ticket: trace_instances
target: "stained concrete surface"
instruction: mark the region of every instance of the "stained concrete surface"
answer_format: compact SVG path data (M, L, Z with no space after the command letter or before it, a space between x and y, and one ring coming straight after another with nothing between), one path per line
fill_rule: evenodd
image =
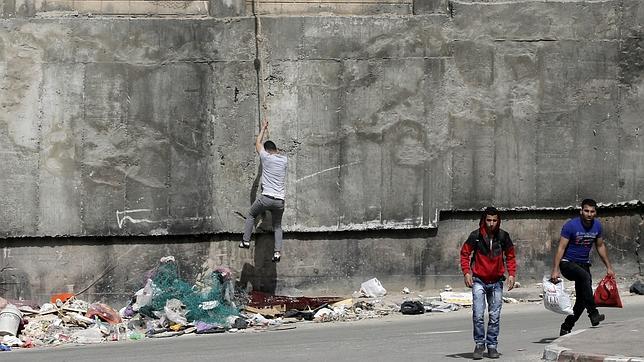
M58 238L54 240L16 239L6 241L0 259L0 265L8 268L0 274L0 286L5 297L46 301L54 293L71 290L78 292L92 285L80 298L107 301L116 305L125 304L132 294L144 285L146 272L155 267L162 256L173 255L177 261L181 277L190 283L205 269L225 265L231 268L238 287L289 295L333 295L348 296L359 289L361 283L376 276L392 295L407 287L414 290L440 290L446 285L462 287L463 281L459 263L459 252L461 244L478 223L478 213L444 215L438 230L396 231L359 231L326 233L285 233L282 262L270 262L274 245L272 233L260 233L254 239L251 249L238 249L239 238L235 235L154 236L133 238L114 237L96 238ZM540 282L543 275L549 272L562 224L573 212L561 213L554 218L545 213L515 212L505 214L501 226L510 232L516 248L518 269L517 281L526 286ZM639 254L639 241L631 239L631 235L642 235L642 214L629 216L620 211L602 211L602 218L610 258L619 276L632 277L642 273L642 262ZM594 263L592 270L597 281L606 270L593 251Z
M477 218L467 212L491 204L512 210L536 210L513 213L508 229L517 236L523 271L538 280L546 267L566 210L588 195L607 205L618 205L606 222L611 253L624 273L641 273L639 250L642 230L643 150L641 37L644 9L638 0L589 2L431 2L419 15L359 16L266 16L256 28L254 18L166 18L50 17L15 17L6 1L0 22L0 188L3 198L0 220L4 248L1 265L12 268L4 280L38 298L69 284L80 285L90 282L118 259L122 266L91 293L122 299L138 285L133 281L163 254L176 254L189 271L197 270L206 262L230 265L265 290L318 288L319 292L352 290L365 277L377 276L392 284L439 285L451 278L460 278L454 258L458 246ZM258 162L252 146L260 115L271 120L270 136L288 153L285 261L276 266L267 261L272 238L261 234L259 250L236 251L245 212L256 195ZM259 43L261 63L259 77L254 66L256 39ZM438 219L447 210L454 218ZM142 249L129 252L125 245Z
M510 208L566 208L577 204L584 195L608 204L641 199L643 165L640 109L642 102L639 35L642 17L638 1L558 3L453 3L454 14L363 17L266 16L256 30L253 18L145 19L100 18L2 19L2 160L6 170L1 187L6 198L0 231L4 236L97 236L239 232L243 221L235 214L248 208L258 167L252 144L258 121L258 99L271 124L271 135L290 157L285 230L312 231L435 228L439 210L471 210L490 204ZM258 79L254 67L256 31L260 40L261 73ZM584 21L571 21L572 14L583 14Z

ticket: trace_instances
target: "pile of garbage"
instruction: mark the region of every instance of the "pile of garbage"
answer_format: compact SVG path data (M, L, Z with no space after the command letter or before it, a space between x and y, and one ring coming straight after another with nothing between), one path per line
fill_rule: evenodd
M79 298L81 294L63 293L54 295L49 302L41 305L33 301L15 300L10 301L0 298L0 351L9 351L14 347L26 348L50 346L65 344L90 344L111 341L137 341L147 338L159 338L191 334L238 332L251 328L268 330L294 328L292 323L300 321L324 322L335 321L347 321L380 317L400 310L398 305L385 303L382 298L387 292L375 278L364 283L359 292L354 292L353 298L333 297L298 297L271 295L255 291L242 293L234 288L234 280L230 269L221 267L201 273L193 285L180 278L175 257L169 256L161 259L156 266L145 275L143 287L134 293L126 306L118 310L103 302L88 302Z
M223 267L217 268L200 281L199 285L191 285L180 278L175 260L172 256L162 258L156 267L147 273L147 280L143 288L136 292L126 306L117 311L107 304L98 302L88 303L72 293L64 293L53 296L48 304L38 305L30 301L10 301L0 298L0 350L7 351L14 347L27 348L45 346L54 346L67 343L88 344L109 341L138 340L145 338L159 338L193 333L200 334L239 330L251 325L241 315L234 298L232 274L228 268Z
M27 348L68 344L89 344L110 341L137 341L147 338L161 338L188 334L235 333L250 329L270 330L295 328L293 323L303 321L319 322L348 321L376 318L395 313L409 314L440 313L455 311L472 304L471 293L453 292L448 285L438 297L406 297L399 303L385 301L387 291L376 278L368 279L350 298L340 297L302 297L271 295L257 291L246 292L235 289L233 276L231 270L221 266L213 270L209 269L198 275L194 283L188 283L180 277L174 257L168 256L161 259L156 266L145 275L143 287L134 293L126 306L118 310L105 303L83 301L77 294L63 293L52 296L50 302L39 305L32 301L10 301L0 298L0 351L7 351L14 347ZM404 288L402 294L411 294L409 288Z

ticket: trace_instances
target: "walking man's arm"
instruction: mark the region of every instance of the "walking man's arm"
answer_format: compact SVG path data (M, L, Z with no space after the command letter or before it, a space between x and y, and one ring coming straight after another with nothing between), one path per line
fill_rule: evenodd
M460 252L460 260L461 268L463 272L464 276L464 282L467 287L471 288L473 285L473 280L472 273L470 267L471 267L470 262L470 258L474 249L472 245L473 241L469 238L463 245Z
M260 131L256 138L255 144L256 148L256 152L259 153L263 148L262 142L266 132L268 128L268 122L269 121L265 120L262 122L262 126Z
M508 291L512 290L515 284L516 266L516 259L514 246L511 246L505 250L504 250L506 262L506 265L508 269Z
M596 239L596 246L597 252L599 255L602 261L605 265L607 269L607 274L612 276L615 277L615 274L612 268L612 266L608 258L606 245L604 241L601 237Z
M565 252L567 246L570 240L562 236L560 238L558 247L554 257L552 270L550 280L555 284L560 277L559 264Z

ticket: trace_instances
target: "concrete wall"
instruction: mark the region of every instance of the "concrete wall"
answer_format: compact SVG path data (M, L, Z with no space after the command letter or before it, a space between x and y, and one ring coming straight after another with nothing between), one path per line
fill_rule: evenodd
M625 209L609 223L626 273L637 272L644 172L642 46L643 5L634 0L591 2L415 2L413 15L263 17L256 29L254 18L142 19L71 17L17 17L24 7L5 1L0 10L0 148L1 236L27 239L6 239L3 261L11 263L39 296L69 284L80 285L99 275L120 245L136 245L145 260L129 260L111 278L132 281L165 252L175 254L193 272L207 259L259 273L276 277L254 282L279 288L351 284L371 274L392 283L412 278L421 286L436 275L455 275L453 255L473 221L469 212L490 204L524 212L525 223L509 229L526 241L519 252L540 259L550 252L542 247L545 224L550 239L557 238L561 212L588 196ZM267 255L261 248L256 254L235 250L245 211L256 194L258 165L252 145L261 109L271 121L271 137L289 154L285 254L298 256L265 273ZM49 278L54 254L59 261L93 260L91 267L67 263L67 280ZM124 295L132 284L114 281L94 291L99 295ZM544 265L523 264L532 276L542 274ZM453 210L454 219L438 222L438 210ZM256 38L259 42L260 73L254 67Z
M113 15L166 16L170 15L193 16L205 16L209 14L210 2L214 5L221 4L222 6L213 6L219 14L235 6L224 6L224 2L233 5L234 0L164 0L160 1L142 0L1 0L0 5L0 16L5 17L58 17L68 15L74 16L83 15L93 16L98 15Z
M239 237L225 234L209 235L140 237L135 239L119 237L10 239L5 241L0 263L6 269L0 272L0 296L47 301L52 294L69 290L77 292L92 286L80 297L87 300L102 300L121 305L144 284L145 273L154 267L160 258L167 255L174 255L179 264L181 277L191 282L205 268L226 265L233 270L238 285L274 293L296 295L349 295L360 287L360 283L376 276L390 293L398 293L403 287L435 293L447 283L458 289L463 287L458 258L460 247L470 231L476 228L479 216L477 212L444 213L438 229L418 230L349 231L329 233L286 233L282 261L277 264L271 262L273 247L272 235L264 233L258 235L250 250L237 248ZM510 232L517 251L518 281L525 286L531 286L550 270L561 227L566 219L575 215L575 211L555 212L509 212L503 215L502 227ZM632 209L600 209L609 255L620 278L642 275L641 239L644 234L644 211L641 207ZM605 269L593 251L594 261L593 271L595 278L601 278Z
M640 136L642 92L639 64L638 25L638 2L630 2L631 9L608 2L581 4L573 3L527 3L535 22L526 14L520 27L499 27L500 21L519 11L511 5L453 4L459 16L319 17L265 17L260 24L260 57L263 61L259 85L252 62L255 57L255 27L253 19L62 19L4 20L2 64L2 158L9 172L2 178L7 207L0 212L0 232L7 236L183 234L239 231L242 221L235 212L244 212L254 195L257 167L252 144L257 125L258 101L272 122L271 135L290 157L286 230L299 231L434 227L438 210L473 210L491 204L507 208L567 208L588 195L608 204L642 199L643 142ZM598 22L542 27L543 18L558 25L579 11Z
M238 223L232 226L216 213L231 214L230 207L221 208L220 200L215 199L214 190L227 191L234 203L246 205L255 170L253 148L243 147L230 152L231 167L214 176L221 160L217 150L223 147L215 130L235 126L235 133L225 140L238 144L253 138L256 101L252 95L256 81L252 64L254 43L251 21L244 19L221 22L204 21L110 20L42 20L10 20L5 22L6 30L0 33L2 52L0 71L2 113L0 117L1 159L6 171L1 179L0 188L5 195L1 231L4 236L148 234L210 232L239 227ZM236 37L238 41L232 44L227 37ZM246 173L241 172L244 162L248 164Z
M266 15L270 14L291 15L371 15L394 14L402 15L436 10L436 2L445 0L420 1L416 11L413 0L363 0L359 1L343 0L330 0L326 1L314 0L164 0L160 1L146 0L2 0L0 4L0 14L4 17L57 17L65 15L79 16L88 15L92 16L101 15L132 16L196 16L233 17L253 14Z

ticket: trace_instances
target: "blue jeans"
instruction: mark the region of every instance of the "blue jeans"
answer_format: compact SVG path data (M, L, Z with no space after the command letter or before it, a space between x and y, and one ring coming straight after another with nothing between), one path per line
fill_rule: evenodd
M473 323L474 329L473 334L474 340L477 345L486 345L493 348L497 348L497 340L499 333L501 307L502 309L503 281L487 284L478 278L474 276L472 289L473 301ZM484 318L487 303L488 315L489 319L488 321L487 336L485 329Z

